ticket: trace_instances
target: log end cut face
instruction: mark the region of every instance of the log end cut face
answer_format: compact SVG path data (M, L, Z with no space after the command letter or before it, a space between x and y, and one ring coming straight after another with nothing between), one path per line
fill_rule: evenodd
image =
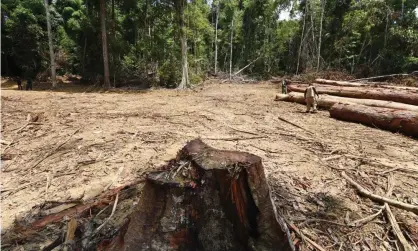
M248 250L268 250L289 251L294 249L287 226L278 214L270 197L270 191L265 177L261 159L257 156L244 152L216 150L197 139L188 143L179 153L175 161L171 161L169 165L162 171L150 173L143 192L143 197L123 230L102 250L205 250L209 251Z

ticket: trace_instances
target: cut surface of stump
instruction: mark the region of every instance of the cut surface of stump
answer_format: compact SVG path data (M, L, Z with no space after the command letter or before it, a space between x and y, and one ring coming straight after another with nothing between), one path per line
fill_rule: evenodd
M169 163L163 171L149 173L143 192L143 197L125 225L114 239L100 246L99 250L206 250L210 251L241 250L274 250L281 251L294 250L290 237L289 231L284 221L278 214L270 196L270 190L266 180L261 159L257 156L243 152L216 150L197 139L188 143L178 154L177 158Z

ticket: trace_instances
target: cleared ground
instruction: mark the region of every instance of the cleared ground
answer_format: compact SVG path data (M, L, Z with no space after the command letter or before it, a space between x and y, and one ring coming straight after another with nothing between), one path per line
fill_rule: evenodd
M185 91L169 90L155 90L138 93L99 93L2 90L2 154L12 160L2 160L2 230L9 228L16 217L24 216L33 206L49 200L59 201L92 197L107 188L130 182L159 166L175 156L178 150L189 140L200 137L211 146L222 149L233 149L250 152L263 158L264 167L278 207L286 219L292 221L309 237L330 250L396 250L390 226L383 214L362 227L347 227L347 223L371 215L379 210L378 204L359 196L340 174L343 170L369 190L380 195L385 195L388 175L394 175L395 184L391 198L418 205L418 172L389 171L391 166L418 169L418 141L404 136L357 124L338 121L330 118L327 110L314 114L304 114L305 106L273 101L279 87L270 83L246 84L220 84L216 81L208 81L197 89ZM402 210L393 209L402 229L417 241L418 229L414 236L414 229L418 224L418 216ZM27 124L28 113L33 117L38 116L36 123Z

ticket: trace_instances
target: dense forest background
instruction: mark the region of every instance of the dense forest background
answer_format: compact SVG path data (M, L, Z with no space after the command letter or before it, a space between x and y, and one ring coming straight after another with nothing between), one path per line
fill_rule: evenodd
M58 75L75 74L90 82L99 79L108 87L134 79L154 85L169 87L186 86L199 82L206 74L231 74L248 65L242 72L255 77L267 77L283 74L297 74L307 71L342 70L360 77L378 74L408 72L418 69L418 0L215 0L211 2L203 0L8 0L1 0L1 72L2 76L40 77L49 75L51 66L56 69ZM282 18L285 12L290 14L289 18ZM51 29L49 34L47 27L49 18Z

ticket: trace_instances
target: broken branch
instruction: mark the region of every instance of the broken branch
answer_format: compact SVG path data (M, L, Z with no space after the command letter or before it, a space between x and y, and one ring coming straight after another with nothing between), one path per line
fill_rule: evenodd
M377 201L383 203L387 203L393 206L418 214L418 206L416 206L406 203L395 200L382 196L374 194L363 187L352 179L343 171L341 174L349 183L357 189L359 193L371 199L372 200Z

